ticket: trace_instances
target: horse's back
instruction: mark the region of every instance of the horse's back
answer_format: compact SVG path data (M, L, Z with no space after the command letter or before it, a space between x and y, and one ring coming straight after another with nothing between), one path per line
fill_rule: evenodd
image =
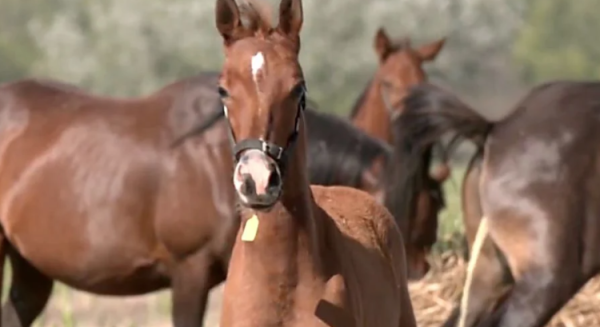
M340 186L325 187L313 185L312 189L317 205L325 211L332 221L337 229L329 234L336 241L335 247L342 272L345 278L351 302L357 303L357 298L362 298L362 303L356 304L362 308L355 312L361 312L364 317L360 320L367 321L371 325L385 326L391 321L398 321L402 309L401 305L403 294L407 287L405 253L402 237L390 213L371 196L365 192L352 188Z

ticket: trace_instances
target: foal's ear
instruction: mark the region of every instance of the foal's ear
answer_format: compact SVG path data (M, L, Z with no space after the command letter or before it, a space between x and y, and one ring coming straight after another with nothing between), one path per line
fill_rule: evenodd
M235 1L236 0L217 0L216 7L216 26L224 40L225 45L229 45L241 37L244 28L241 21L239 9Z
M299 35L302 27L303 21L303 15L302 0L282 0L280 4L279 11L279 20L278 29L280 33L295 40L299 40Z
M384 61L392 50L392 42L387 34L381 26L376 33L374 45L376 51L379 57L380 61Z
M446 39L447 38L443 38L435 42L425 45L422 46L417 49L417 52L422 60L425 61L429 61L435 59L439 52L442 48L445 43Z

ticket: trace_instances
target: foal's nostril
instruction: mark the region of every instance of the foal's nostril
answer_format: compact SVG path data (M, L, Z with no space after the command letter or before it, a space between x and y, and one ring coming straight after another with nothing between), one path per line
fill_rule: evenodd
M281 182L279 174L275 171L273 171L270 175L267 186L269 188L277 188L279 187Z
M244 174L243 177L243 181L241 189L240 192L246 196L251 196L255 195L255 191L256 187L255 183L251 175L249 174Z

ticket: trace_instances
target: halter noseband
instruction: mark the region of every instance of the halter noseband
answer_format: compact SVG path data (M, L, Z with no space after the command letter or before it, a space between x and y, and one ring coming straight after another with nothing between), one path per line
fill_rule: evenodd
M295 118L294 128L293 132L289 135L285 146L282 147L276 144L260 139L251 138L242 140L237 142L230 123L227 118L230 139L235 165L239 162L241 155L244 151L253 149L261 151L275 161L282 175L284 174L288 159L291 152L296 143L299 133L301 112L305 110L306 102L305 88L300 96L300 98Z

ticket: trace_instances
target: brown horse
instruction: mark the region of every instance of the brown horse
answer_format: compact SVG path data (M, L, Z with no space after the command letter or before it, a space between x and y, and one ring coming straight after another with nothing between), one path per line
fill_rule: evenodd
M379 61L379 68L358 99L351 111L350 118L354 125L371 135L393 145L395 131L392 127L393 122L402 112L402 101L410 87L426 81L427 76L423 68L424 63L435 59L445 43L445 38L416 48L412 47L409 39L394 41L388 36L384 29L380 28L376 33L374 45ZM418 185L419 199L419 204L409 212L403 213L403 217L410 217L401 222L401 229L405 238L411 278L418 279L425 275L429 269L426 256L437 239L438 214L443 208L443 197L441 184L449 177L449 169L446 164L440 164L431 172L422 174L423 178ZM397 206L398 199L388 198L387 207ZM395 154L402 153L401 149L396 149Z
M402 113L402 101L411 86L420 84L428 79L423 67L424 64L435 59L445 44L445 38L419 47L415 49L411 45L410 39L406 38L401 40L395 41L390 38L382 27L376 33L374 45L379 61L379 67L350 112L350 118L356 126L372 135L389 143L393 143L393 131L390 123Z
M454 326L459 317L461 326L543 327L561 307L591 278L600 272L600 220L600 192L597 186L600 179L600 166L596 163L599 155L595 142L600 136L598 119L600 111L600 82L554 81L537 86L524 97L509 116L497 122L489 122L453 95L432 85L423 85L415 88L407 97L403 114L399 119L408 160L419 162L424 148L449 131L477 143L483 154L480 163L479 196L483 217L475 240L460 314L456 311L447 322L445 326Z
M300 47L300 32L303 20L301 0L283 0L280 5L278 26L271 27L268 16L254 10L246 17L250 24L242 25L242 15L234 0L216 0L216 26L224 41L225 60L219 90L230 127L235 164L233 184L242 206L242 226L236 238L225 286L221 326L416 326L407 286L406 270L402 237L390 213L366 193L353 188L310 186L306 160L306 142L304 116L306 88L298 58Z
M218 73L206 73L174 83L142 99L112 99L91 95L74 86L54 81L26 80L0 86L0 111L4 118L0 130L0 204L2 208L1 259L7 252L13 268L13 279L8 301L3 308L4 326L29 326L43 309L50 295L54 278L78 289L100 294L121 295L140 294L171 286L173 294L173 317L175 326L200 326L203 317L208 290L224 280L234 236L239 226L239 218L234 208L235 194L224 175L233 172L227 125L220 121L222 110L217 90ZM307 119L316 130L309 134L311 180L327 185L342 184L381 194L381 163L390 160L390 148L355 129L348 128L327 115L307 110ZM177 147L171 145L202 124L213 126L200 138L188 138ZM337 133L321 133L320 129Z
M156 93L140 99L113 99L95 96L68 85L49 81L25 80L0 87L0 110L3 118L0 130L0 197L2 233L2 260L7 253L13 267L13 279L8 301L4 306L2 319L5 326L30 326L47 302L55 279L82 290L98 294L123 295L141 294L171 286L173 293L173 314L175 326L200 326L208 291L225 278L232 243L238 224L234 195L221 171L225 167L233 167L223 124L208 131L202 140L191 140L175 150L170 147L172 140L206 119L207 110L194 103L211 96L215 90L185 82L175 83Z

